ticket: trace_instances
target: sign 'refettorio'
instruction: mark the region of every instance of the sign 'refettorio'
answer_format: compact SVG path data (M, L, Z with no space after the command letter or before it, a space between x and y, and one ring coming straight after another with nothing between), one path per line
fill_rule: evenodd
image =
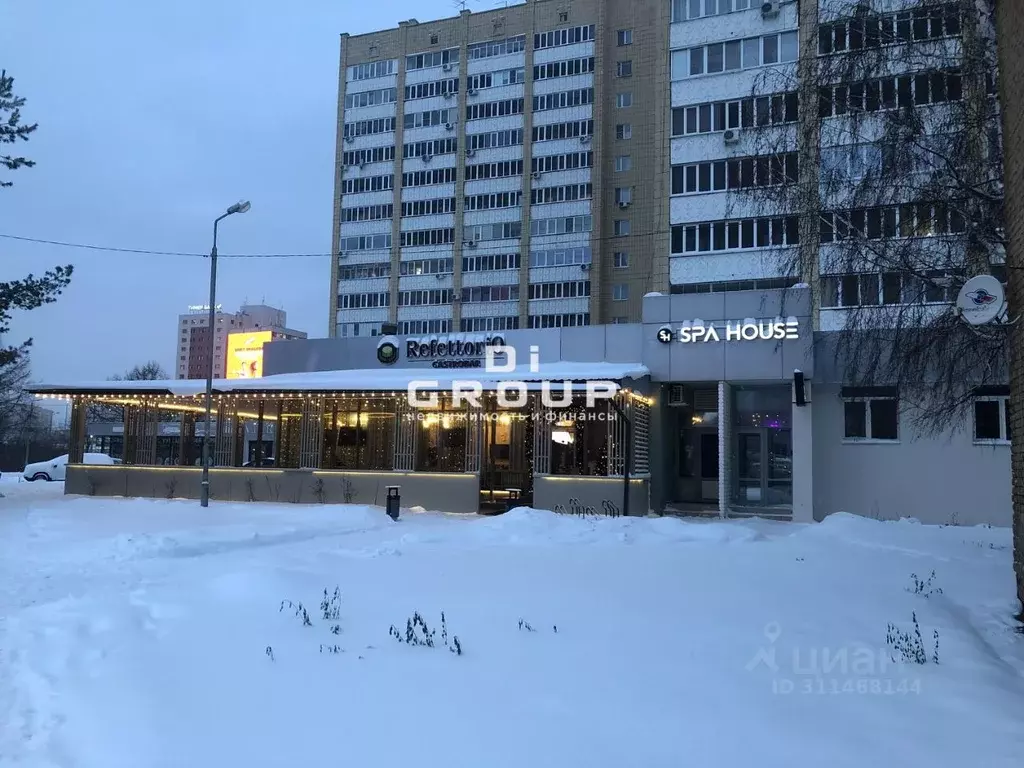
M799 323L794 317L786 320L757 321L749 320L724 323L717 327L711 324L705 325L698 322L683 326L676 330L668 326L661 327L657 333L658 342L667 344L676 341L686 343L728 342L782 340L794 340L799 338Z

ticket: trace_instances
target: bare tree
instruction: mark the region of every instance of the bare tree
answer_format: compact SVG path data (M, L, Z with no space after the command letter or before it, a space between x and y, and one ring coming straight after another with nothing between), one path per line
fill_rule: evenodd
M166 372L158 362L151 360L140 365L136 365L123 375L110 376L109 381L143 381L164 380L169 378ZM87 411L87 420L93 422L122 422L124 418L124 409L120 405L100 403L95 403L88 406Z
M769 268L821 288L813 292L822 330L838 331L828 336L852 386L896 386L921 432L935 433L964 425L975 387L1007 382L1006 325L968 328L950 308L965 280L982 273L1004 274L1005 251L1000 114L995 95L995 40L990 18L994 0L924 0L897 13L874 12L864 0L823 0L801 4L800 55L795 65L767 68L756 80L751 96L737 111L745 158L727 161L726 178L732 210L755 208L779 224L755 233L758 245L792 245L771 251Z
M30 424L33 410L31 397L24 391L30 376L28 358L23 356L11 364L0 367L0 443L7 443L22 439L25 430Z

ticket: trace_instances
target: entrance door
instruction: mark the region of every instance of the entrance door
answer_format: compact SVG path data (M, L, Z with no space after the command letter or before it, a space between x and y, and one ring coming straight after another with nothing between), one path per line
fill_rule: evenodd
M737 433L736 493L734 501L737 506L771 507L792 505L792 443L790 430L777 428L746 428Z
M687 428L680 431L678 473L673 501L694 504L717 502L719 495L718 481L719 475L719 449L717 428Z
M503 510L509 497L509 489L516 489L523 500L529 499L532 484L525 448L528 441L531 446L533 438L528 429L529 421L519 418L517 413L488 412L483 423L483 451L480 472L480 502L482 510Z

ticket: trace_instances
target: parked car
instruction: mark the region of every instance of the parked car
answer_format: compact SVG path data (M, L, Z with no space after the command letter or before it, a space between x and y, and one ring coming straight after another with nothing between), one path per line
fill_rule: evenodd
M266 467L275 467L275 461L274 457L264 457L261 462L259 466ZM257 465L254 461L250 461L243 464L243 467L256 467Z
M56 481L64 481L66 476L66 468L69 456L65 454L48 461L38 462L29 464L24 468L23 475L26 480L33 481L37 480ZM106 454L98 453L84 453L83 464L104 465L112 465L119 462Z

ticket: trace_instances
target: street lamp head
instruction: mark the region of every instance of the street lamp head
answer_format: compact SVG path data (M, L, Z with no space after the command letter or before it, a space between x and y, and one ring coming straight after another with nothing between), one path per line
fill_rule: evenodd
M240 201L230 207L227 211L228 214L245 213L250 209L251 205L249 201Z

